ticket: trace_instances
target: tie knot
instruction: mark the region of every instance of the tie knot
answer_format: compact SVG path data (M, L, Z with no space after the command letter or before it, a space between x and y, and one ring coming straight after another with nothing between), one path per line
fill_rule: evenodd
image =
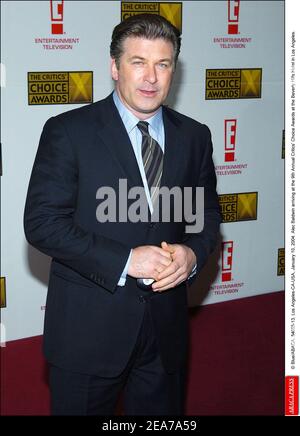
M138 129L141 131L142 135L149 135L148 126L149 128L149 123L145 121L139 121L137 124Z

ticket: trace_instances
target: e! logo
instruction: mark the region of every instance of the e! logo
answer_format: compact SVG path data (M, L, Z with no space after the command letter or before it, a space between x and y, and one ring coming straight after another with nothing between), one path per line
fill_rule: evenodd
M63 34L63 14L64 0L57 1L53 0L51 0L50 3L52 31L52 34Z
M228 0L228 34L238 34L239 15L240 7L240 0Z
M225 162L230 162L234 161L235 157L236 139L237 123L237 119L228 119L226 120L225 121Z
M232 279L232 268L233 248L233 241L227 241L222 243L222 282L229 281L233 280Z

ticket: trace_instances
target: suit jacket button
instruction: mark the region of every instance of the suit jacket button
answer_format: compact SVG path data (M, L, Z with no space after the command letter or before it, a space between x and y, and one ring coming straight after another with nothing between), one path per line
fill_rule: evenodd
M142 303L144 303L146 301L144 297L145 296L140 295L139 297L139 301Z

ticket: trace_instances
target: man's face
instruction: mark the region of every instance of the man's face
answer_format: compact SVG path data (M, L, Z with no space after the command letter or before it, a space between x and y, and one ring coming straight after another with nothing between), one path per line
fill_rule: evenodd
M116 82L116 89L121 100L126 107L137 117L142 120L148 118L154 114L165 100L169 91L173 74L174 64L174 50L172 44L162 39L149 40L142 38L138 38L128 37L123 44L123 53L120 59L120 64L118 69L114 58L111 64L112 77Z

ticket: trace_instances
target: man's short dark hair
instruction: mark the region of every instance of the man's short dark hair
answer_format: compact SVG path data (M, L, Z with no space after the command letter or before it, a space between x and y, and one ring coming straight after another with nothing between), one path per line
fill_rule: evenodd
M115 59L117 67L119 67L120 58L123 53L123 44L125 39L129 37L142 38L153 40L160 38L169 42L173 45L174 51L174 65L176 65L177 59L180 51L181 41L181 34L179 30L165 18L156 14L138 14L130 17L123 21L114 28L112 35L112 39L110 47L110 54L113 59Z

